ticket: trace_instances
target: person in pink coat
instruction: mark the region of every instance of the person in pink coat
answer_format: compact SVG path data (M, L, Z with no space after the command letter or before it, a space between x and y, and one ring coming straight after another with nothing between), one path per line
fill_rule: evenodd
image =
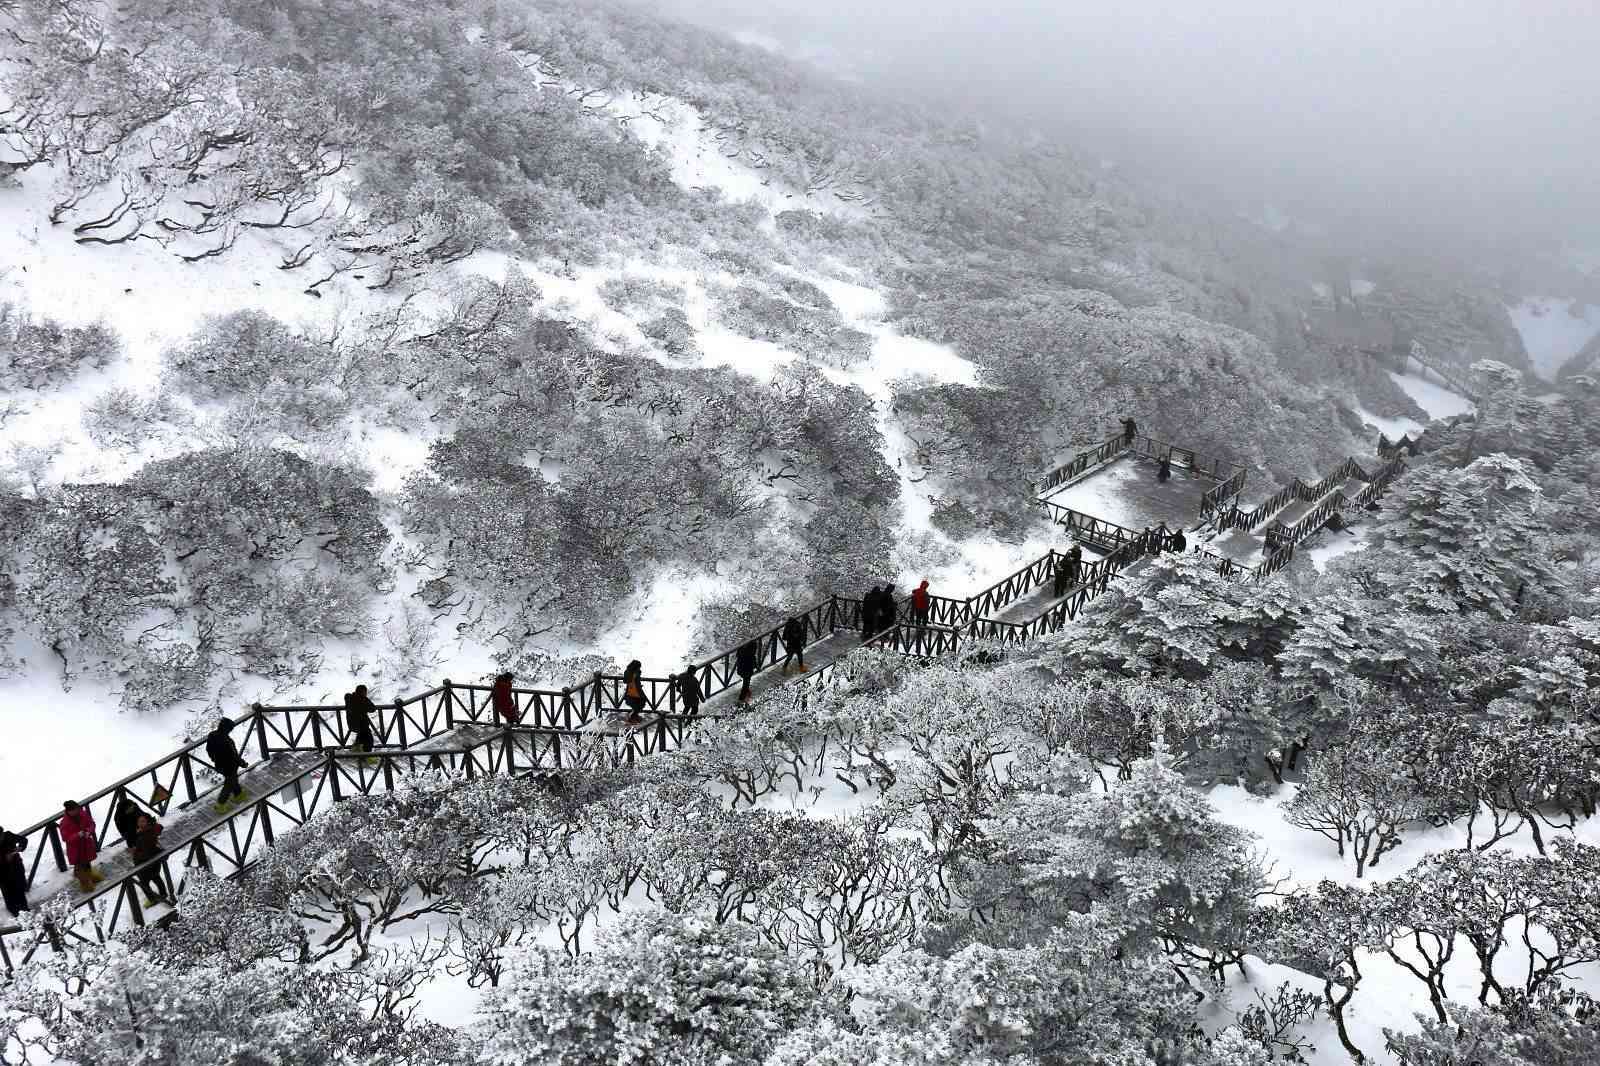
M69 863L73 866L79 887L86 892L92 890L97 882L105 880L105 875L95 870L92 865L98 854L96 823L90 810L74 801L68 800L63 803L64 812L59 821L59 830Z

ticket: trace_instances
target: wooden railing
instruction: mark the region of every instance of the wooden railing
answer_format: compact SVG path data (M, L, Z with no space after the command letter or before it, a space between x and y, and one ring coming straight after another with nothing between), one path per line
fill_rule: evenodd
M1201 457L1194 450L1140 434L1129 450L1135 454L1158 461L1165 458L1194 472L1218 482L1225 484L1237 478L1242 488L1245 468L1234 462L1213 457Z
M1033 495L1037 497L1053 491L1081 477L1089 471L1114 459L1124 450L1123 435L1117 434L1098 445L1076 455L1065 463L1048 472L1043 479L1034 485Z
M1109 521L1097 518L1050 501L1041 501L1041 506L1045 508L1054 523L1062 526L1074 539L1103 552L1110 552L1129 545L1137 544L1143 536L1142 531L1136 531Z

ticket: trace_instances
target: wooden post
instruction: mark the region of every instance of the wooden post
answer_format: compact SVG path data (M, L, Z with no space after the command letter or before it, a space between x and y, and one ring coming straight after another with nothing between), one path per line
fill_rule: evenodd
M267 758L269 755L265 730L265 720L260 703L254 703L251 708L255 718L255 723L257 739L262 758Z
M443 696L445 703L445 718L447 730L455 728L454 713L454 701L452 681L446 677L443 682Z
M407 736L406 723L404 712L404 699L394 701L393 710L396 724L398 744L402 748L409 747L409 740Z

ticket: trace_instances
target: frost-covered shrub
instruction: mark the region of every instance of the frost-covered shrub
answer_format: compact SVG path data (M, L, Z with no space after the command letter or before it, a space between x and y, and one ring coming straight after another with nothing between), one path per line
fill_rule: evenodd
M150 396L133 389L119 386L109 389L85 405L81 419L85 432L91 441L104 448L135 452L149 439L159 433L162 424L176 421L181 415L170 394L163 391Z
M163 641L148 633L140 636L135 646L137 652L123 674L122 707L139 712L164 711L176 705L203 699L208 695L207 684L215 667L211 645L203 641L197 644Z
M137 499L121 488L76 485L49 493L32 508L18 542L19 570L16 585L16 604L24 620L69 669L78 663L78 654L109 656L122 648L127 627L146 610L167 604L176 587L166 574L166 551L138 519Z
M599 1062L636 1063L669 1061L708 1066L716 1062L759 1062L774 1042L798 1024L816 1001L805 967L765 943L757 930L739 923L719 924L706 918L653 912L621 917L590 954L572 961L548 950L536 950L514 964L504 984L488 995L477 1032L484 1064L516 1064L537 1061L559 1066L586 1066Z
M647 337L657 342L669 354L676 356L684 355L692 349L694 338L694 331L683 311L677 307L668 307L658 315L640 325L641 332Z
M114 330L102 322L83 327L67 327L47 318L31 318L18 305L0 301L0 391L54 387L82 369L103 369L121 354L121 342Z
M652 309L662 305L681 305L685 292L681 285L633 274L628 274L608 279L599 288L599 295L610 306L625 313L635 313Z

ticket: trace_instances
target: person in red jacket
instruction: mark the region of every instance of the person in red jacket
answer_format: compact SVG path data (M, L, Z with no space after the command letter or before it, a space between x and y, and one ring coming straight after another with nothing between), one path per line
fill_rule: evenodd
M494 713L505 725L516 725L520 720L520 715L512 688L513 674L503 673L495 678L491 691L491 701Z
M931 598L928 590L929 581L923 580L919 586L912 593L913 623L920 628L928 626L931 602Z
M97 882L105 880L105 875L94 870L92 865L98 854L96 823L90 810L71 800L63 803L64 813L58 822L59 830L69 863L73 866L79 887L86 892L92 890Z

